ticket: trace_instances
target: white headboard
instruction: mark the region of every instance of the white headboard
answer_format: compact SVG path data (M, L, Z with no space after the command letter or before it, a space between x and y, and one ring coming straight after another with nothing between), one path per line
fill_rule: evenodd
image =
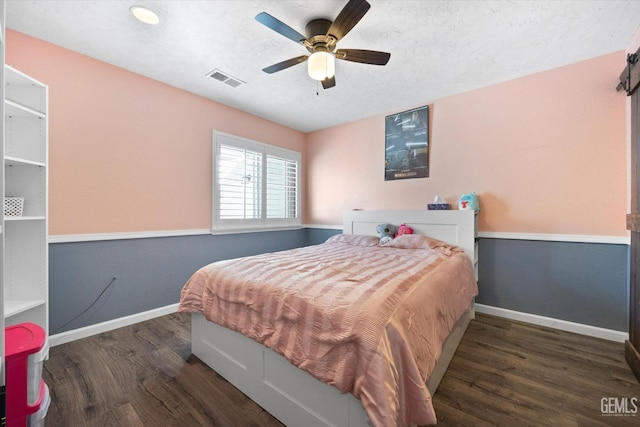
M388 223L398 226L404 223L413 228L415 233L429 236L458 246L465 251L473 263L477 280L477 216L473 210L383 210L377 211L353 210L343 212L343 233L348 234L371 235L377 235L376 226L381 223Z

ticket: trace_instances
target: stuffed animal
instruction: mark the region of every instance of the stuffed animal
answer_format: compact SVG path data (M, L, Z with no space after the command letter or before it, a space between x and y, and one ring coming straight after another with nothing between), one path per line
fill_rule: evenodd
M396 237L406 234L413 234L414 232L413 228L410 227L403 223L398 228L397 232L395 236Z
M383 245L391 241L394 237L397 230L397 227L391 224L385 223L377 225L376 229L380 237L380 244Z
M477 197L474 191L473 193L463 194L459 201L459 210L473 210L478 212L480 209Z

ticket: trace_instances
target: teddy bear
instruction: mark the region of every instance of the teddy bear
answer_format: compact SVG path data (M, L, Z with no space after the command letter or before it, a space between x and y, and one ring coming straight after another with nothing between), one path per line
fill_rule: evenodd
M413 234L414 232L413 228L410 227L403 223L398 228L397 232L395 236L396 237L406 234Z
M397 227L394 225L386 223L382 223L377 225L376 230L380 237L380 244L383 245L391 241L394 237L397 231Z

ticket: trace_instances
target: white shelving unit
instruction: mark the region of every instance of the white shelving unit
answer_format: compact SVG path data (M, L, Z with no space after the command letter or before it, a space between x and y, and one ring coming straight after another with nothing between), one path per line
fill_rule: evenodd
M0 275L0 390L1 394L0 403L0 408L4 416L5 412L5 383L4 360L5 351L4 340L4 329L5 325L4 318L4 314L5 310L4 305L3 279ZM3 65L0 69L0 99L4 99L4 84L5 42L5 0L0 0L0 60ZM5 268L4 259L4 221L2 216L0 216L0 272L3 272ZM4 158L4 120L0 120L0 157ZM0 162L0 193L4 193L4 162ZM0 103L0 117L4 118L4 103Z
M29 321L38 324L48 333L48 142L48 89L46 85L5 64L4 70L3 173L2 197L20 197L25 199L22 216L3 216L1 232L3 243L2 270L3 306L5 326Z

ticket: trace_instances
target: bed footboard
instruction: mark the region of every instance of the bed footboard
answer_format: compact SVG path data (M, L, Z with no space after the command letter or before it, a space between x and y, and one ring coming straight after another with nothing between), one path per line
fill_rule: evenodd
M306 372L297 368L277 353L238 333L208 321L201 313L192 313L192 353L254 401L287 426L330 427L370 427L370 422L359 400L349 394L341 394L339 390L316 379ZM470 321L474 316L473 305L460 319L445 342L441 357L427 383L429 391L434 394L459 344Z
M335 388L319 381L306 372L297 368L277 353L238 333L208 321L199 313L193 313L192 318L192 353L254 401L287 426L328 427L366 427L370 426L367 416L359 401L350 394L342 394Z

